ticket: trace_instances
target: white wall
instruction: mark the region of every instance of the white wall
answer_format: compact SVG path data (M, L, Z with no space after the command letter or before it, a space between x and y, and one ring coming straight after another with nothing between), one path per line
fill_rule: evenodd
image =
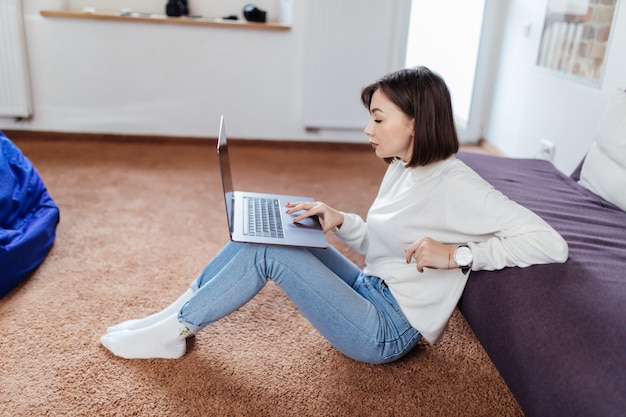
M311 0L293 0L293 28L285 32L243 30L239 29L42 18L39 9L62 9L88 0L28 0L24 6L35 113L31 120L21 122L0 118L0 129L26 129L50 131L169 135L212 137L216 135L220 113L226 115L230 137L288 140L366 141L362 132L324 131L317 133L306 132L302 119L306 25L323 23L307 21L307 5ZM485 125L485 138L510 156L531 157L537 153L540 139L547 138L556 144L556 166L567 174L576 166L593 140L597 122L608 99L617 86L626 87L626 31L626 6L618 9L603 80L600 87L589 86L535 67L547 1L503 0L509 7L502 7L502 49L496 67L491 112ZM240 9L248 1L217 0L219 15L229 10L224 4ZM277 20L277 0L264 0L271 20ZM190 0L192 12L209 15L211 10L194 10L194 3L207 7L208 2ZM117 8L123 0L97 0ZM377 59L379 52L372 49L372 59ZM362 106L356 96L353 105Z
M532 157L538 153L540 138L546 138L556 144L555 167L568 174L577 166L593 141L598 121L610 97L618 87L626 88L626 29L626 8L623 3L617 10L603 78L599 87L579 82L542 69L535 65L540 44L547 1L509 0L510 4L505 19L502 48L498 65L490 116L485 131L485 138L509 156ZM526 34L528 25L531 30Z
M252 30L232 28L101 21L42 17L38 11L45 9L65 9L71 2L73 7L86 0L35 0L23 2L35 115L30 120L19 121L0 117L0 129L23 129L53 131L212 137L217 135L219 116L225 114L230 137L260 139L366 141L363 132L322 131L318 133L307 132L302 122L303 89L304 35L307 26L306 13L307 1L300 0L293 3L292 29L288 31ZM277 20L278 0L270 0L276 4L273 9L268 7L268 20ZM228 0L223 0L216 14L221 15L231 10L223 4L238 4ZM192 13L211 14L211 10L199 10L191 0ZM354 96L354 105L361 107L359 95ZM117 0L110 8L114 10L123 3ZM233 7L235 14L246 2ZM363 108L364 126L367 114Z

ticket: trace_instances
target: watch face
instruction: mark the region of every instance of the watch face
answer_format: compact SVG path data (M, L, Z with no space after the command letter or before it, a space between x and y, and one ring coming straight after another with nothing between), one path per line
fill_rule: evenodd
M457 248L454 254L454 259L457 264L461 267L471 265L473 258L471 251L468 247L462 246Z

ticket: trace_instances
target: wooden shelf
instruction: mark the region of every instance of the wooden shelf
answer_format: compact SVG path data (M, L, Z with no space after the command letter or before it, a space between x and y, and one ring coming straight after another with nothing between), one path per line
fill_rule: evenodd
M69 10L59 11L47 10L43 10L39 13L45 17L101 20L166 24L190 25L199 26L212 26L261 30L289 31L292 27L275 23L262 23L250 22L243 20L236 20L214 19L198 17L171 17L159 14L141 13L120 14L122 13L100 11L92 12Z

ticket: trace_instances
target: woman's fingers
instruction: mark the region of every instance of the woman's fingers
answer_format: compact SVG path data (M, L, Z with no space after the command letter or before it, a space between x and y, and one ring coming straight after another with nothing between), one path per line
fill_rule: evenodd
M410 263L412 258L415 258L416 262L416 267L419 272L423 272L423 268L444 269L448 269L455 266L451 264L450 259L452 248L448 245L439 242L428 237L425 237L414 243L405 250L406 256L406 262Z
M287 203L286 206L288 207L287 214L291 214L295 213L300 212L292 221L296 223L306 218L314 216L318 216L318 218L323 219L324 217L324 207L323 203L315 202L297 202L295 203Z
M318 202L290 202L286 203L287 210L286 213L291 214L302 211L292 220L296 223L308 217L317 216L321 224L324 231L325 232L343 223L343 214L325 204L325 203L317 201Z
M284 205L287 207L287 213L290 214L298 211L311 209L310 208L316 203L308 202L288 202Z

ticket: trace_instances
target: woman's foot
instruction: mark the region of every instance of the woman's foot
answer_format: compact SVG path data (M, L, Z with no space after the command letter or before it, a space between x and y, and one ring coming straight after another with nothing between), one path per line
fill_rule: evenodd
M186 339L191 333L189 329L179 322L177 312L152 325L134 330L130 330L126 329L108 333L101 337L100 342L115 355L121 357L128 359L143 359L154 358L177 359L183 356L186 352Z
M134 319L125 321L107 328L107 333L110 333L125 330L136 330L148 327L156 323L173 314L177 314L185 303L193 296L194 292L189 288L185 293L180 296L177 300L164 309L156 313L141 319Z

